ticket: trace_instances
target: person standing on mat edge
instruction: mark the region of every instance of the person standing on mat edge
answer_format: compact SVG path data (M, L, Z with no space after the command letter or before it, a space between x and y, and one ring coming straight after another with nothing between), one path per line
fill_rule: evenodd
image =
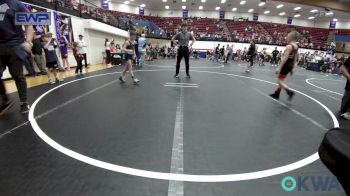
M248 63L247 67L246 72L249 73L252 67L254 62L253 59L255 55L256 51L255 41L253 40L250 41L250 46L247 53L247 57Z
M345 119L348 120L350 120L350 55L340 68L340 70L342 74L347 80L344 93L341 104L340 116Z
M272 53L272 64L271 62L272 67L274 67L278 65L278 60L279 50L278 52L277 47L275 47L275 49Z
M29 112L29 105L27 101L27 85L26 80L23 74L23 66L29 58L28 58L31 54L32 46L33 46L32 42L34 35L34 30L32 26L25 26L25 32L23 31L22 26L15 24L15 12L29 12L22 3L16 0L0 0L0 81L0 95L2 100L0 107L0 115L4 114L14 105L14 101L7 96L5 86L3 80L1 79L4 72L7 66L10 73L16 84L21 104L20 107L20 112L24 114Z
M289 100L293 99L294 93L292 90L291 91L285 82L285 80L289 73L292 75L294 71L294 70L297 65L299 61L299 56L298 49L299 49L297 41L299 36L299 33L295 31L291 31L287 36L287 40L288 44L286 47L280 66L280 70L278 74L278 87L275 92L275 93L271 94L270 96L275 99L279 99L280 93L282 89L286 90L288 97L289 95Z
M144 66L145 59L146 49L147 44L148 44L145 34L143 33L138 39L138 47L139 57L138 55L139 61L139 65L140 67Z
M84 36L80 34L79 37L78 45L79 49L79 53L84 57L85 68L88 69L87 58L87 56L85 48L87 47L85 41L83 40Z
M133 70L133 60L135 60L137 58L135 48L137 36L136 32L132 31L130 31L130 38L126 40L123 46L123 51L125 52L125 56L126 65L119 79L121 83L125 83L126 82L125 78L128 71L130 73L133 80L134 84L138 84L140 81L135 77L132 68Z
M188 78L190 78L191 77L189 73L189 58L190 52L189 48L192 47L196 40L193 35L189 32L187 30L187 24L185 23L183 23L181 27L181 32L180 32L173 37L172 40L173 43L177 43L174 41L178 40L178 44L179 46L177 58L176 67L176 72L174 77L179 79L180 64L183 57L185 59L186 69L186 73ZM189 41L192 40L191 44L189 46Z

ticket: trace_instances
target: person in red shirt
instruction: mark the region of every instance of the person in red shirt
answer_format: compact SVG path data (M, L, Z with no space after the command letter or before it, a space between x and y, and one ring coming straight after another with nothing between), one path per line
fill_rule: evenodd
M76 75L83 74L82 67L83 69L83 65L82 62L84 58L84 56L83 55L79 53L79 49L78 47L79 43L78 42L74 42L73 45L73 54L76 60L77 64L75 72Z

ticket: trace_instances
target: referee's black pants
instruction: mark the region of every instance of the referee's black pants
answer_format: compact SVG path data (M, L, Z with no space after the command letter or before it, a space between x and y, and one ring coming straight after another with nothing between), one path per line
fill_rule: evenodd
M176 74L179 74L180 68L180 64L183 57L185 59L186 69L186 73L189 74L189 48L185 46L180 46L178 50L177 58L176 69Z

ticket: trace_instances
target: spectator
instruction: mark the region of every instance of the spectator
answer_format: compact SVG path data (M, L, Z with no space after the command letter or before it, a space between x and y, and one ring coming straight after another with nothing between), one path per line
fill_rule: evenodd
M40 71L41 74L47 74L47 70L45 68L46 64L45 60L44 51L42 45L42 41L41 36L42 35L39 34L35 35L33 42L32 54L34 55L34 61Z
M56 49L58 44L54 42L57 42L52 38L52 34L50 33L48 33L43 36L43 46L45 53L46 61L46 65L48 69L48 83L51 84L56 84L54 83L63 81L59 76L59 75L56 71L58 65L57 62L58 59L55 48ZM50 72L52 72L53 73L55 77L53 81L50 76L51 75Z
M76 75L83 74L82 68L83 66L82 62L84 57L79 53L79 51L78 47L79 43L78 42L74 42L73 45L73 54L76 60L77 64L75 72Z
M83 55L84 59L85 66L86 70L88 67L87 60L87 56L85 48L87 47L87 46L83 38L84 38L84 36L80 34L79 37L78 45L79 53L79 54Z
M105 40L105 45L104 43L106 55L106 62L107 66L111 66L111 50L110 52L111 47L111 43L107 37Z
M70 70L70 66L68 60L68 42L65 37L64 35L61 39L60 48L61 56L63 64L63 69L68 70Z
M139 65L142 67L144 65L146 50L147 43L147 39L145 38L145 34L142 34L140 38L139 36L138 42L138 46L139 58Z

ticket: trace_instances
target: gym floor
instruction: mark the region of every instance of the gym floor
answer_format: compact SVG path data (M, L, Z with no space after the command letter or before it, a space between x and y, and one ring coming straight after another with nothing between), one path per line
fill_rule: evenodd
M346 196L341 189L316 190L310 186L313 182L307 181L308 191L303 187L298 187L290 193L282 189L281 180L288 176L297 178L319 177L327 179L334 177L318 158L316 153L325 132L339 123L342 128L350 128L349 122L334 118L338 112L346 80L342 77L299 69L286 83L297 92L293 101L288 101L284 91L279 102L267 96L275 90L276 77L275 70L269 65L262 67L255 65L251 73L245 73L244 62L222 66L205 60L191 60L191 79L186 78L183 71L179 79L174 78L174 60L156 60L134 73L142 82L138 85L133 85L129 76L127 84L119 84L118 77L122 68L114 68L97 71L83 76L66 78L65 82L55 85L44 84L29 89L29 96L32 108L29 118L19 115L16 107L0 119L0 195L75 195L165 196L210 196L313 195ZM17 94L13 92L10 96L17 100Z

